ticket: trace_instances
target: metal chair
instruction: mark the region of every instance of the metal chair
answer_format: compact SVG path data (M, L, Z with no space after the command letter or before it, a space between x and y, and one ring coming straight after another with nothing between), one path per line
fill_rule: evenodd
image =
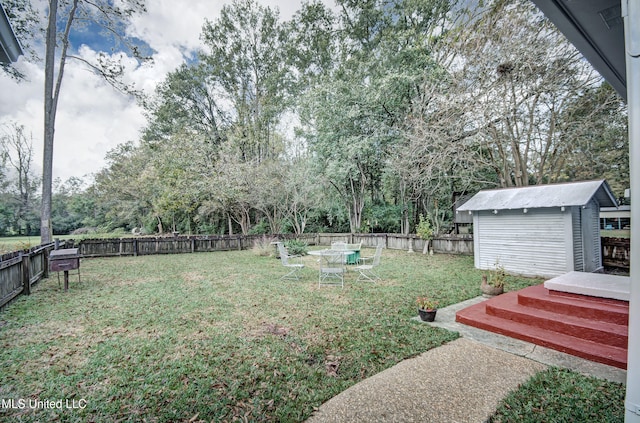
M288 269L289 269L289 273L286 274L281 277L281 280L288 279L295 280L299 280L299 276L298 273L304 268L304 264L300 262L299 263L295 263L289 260L302 257L299 255L289 255L283 243L281 242L276 242L282 265Z
M380 262L383 245L379 244L376 249L374 256L364 257L360 257L360 262L363 263L353 268L358 271L359 275L357 281L366 280L373 282L375 282L380 279L380 276L376 273L375 268L379 266ZM371 260L370 264L366 263Z
M319 286L326 285L331 285L344 287L344 274L347 272L345 264L346 264L344 251L338 250L330 250L328 254L323 254L320 261Z
M341 250L346 249L346 247L347 243L343 241L335 241L331 243L331 249L334 250Z

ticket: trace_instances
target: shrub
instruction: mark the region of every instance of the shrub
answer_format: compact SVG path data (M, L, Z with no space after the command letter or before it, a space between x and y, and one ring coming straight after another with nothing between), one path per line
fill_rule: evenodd
M428 240L432 238L433 234L433 230L430 223L429 219L420 214L419 217L419 223L416 229L416 232L419 237L424 240Z
M306 242L295 239L293 239L286 242L285 243L287 250L290 255L306 255L308 252L308 246Z
M276 239L265 235L255 240L252 250L255 255L268 257L275 255L275 247L271 243L277 240Z

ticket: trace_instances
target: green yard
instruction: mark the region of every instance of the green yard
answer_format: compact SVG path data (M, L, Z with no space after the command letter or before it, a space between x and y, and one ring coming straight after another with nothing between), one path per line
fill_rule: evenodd
M39 236L13 236L11 237L0 237L0 254L2 254L24 249L27 249L41 245L41 241ZM113 238L123 235L121 234L116 234L102 233L100 234L76 235L54 235L54 239L58 239L62 240L69 239L80 240L88 238Z
M40 245L40 237L32 236L31 237L25 236L17 236L15 237L0 237L0 254L7 253Z
M415 322L415 297L427 294L439 299L441 307L479 295L480 271L473 268L473 257L412 254L384 249L381 272L383 280L377 284L355 283L356 275L351 273L343 288L317 286L316 257L305 256L307 266L300 281L279 281L284 271L278 260L244 251L82 260L82 284L72 277L70 292L62 292L55 277L40 282L30 297L20 297L0 313L0 399L68 400L71 406L81 404L85 408L44 410L2 409L3 418L16 421L184 421L303 421L320 404L357 382L410 357L456 338L457 334ZM514 290L540 281L511 277L506 288Z

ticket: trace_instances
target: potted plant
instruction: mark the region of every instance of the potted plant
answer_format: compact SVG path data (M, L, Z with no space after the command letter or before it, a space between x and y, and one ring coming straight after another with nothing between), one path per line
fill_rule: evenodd
M484 296L490 297L502 294L504 292L504 288L506 276L506 273L503 266L496 264L495 269L487 274L488 273L483 274L482 277L481 290Z
M419 216L419 222L416 228L416 234L422 239L426 241L423 248L423 254L425 254L428 250L432 256L433 252L430 248L431 239L433 238L433 230L430 223L429 219L424 217L422 213Z
M422 321L433 322L436 315L438 302L426 296L418 297L416 301L418 308L419 315Z

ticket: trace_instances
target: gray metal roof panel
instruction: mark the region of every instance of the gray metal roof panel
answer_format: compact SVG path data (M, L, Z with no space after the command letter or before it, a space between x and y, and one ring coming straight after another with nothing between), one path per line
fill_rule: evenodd
M616 206L616 200L605 180L580 182L546 185L539 185L516 188L510 188L480 191L467 202L458 208L459 211L498 210L513 209L525 209L570 206L584 206L595 196L601 206Z

